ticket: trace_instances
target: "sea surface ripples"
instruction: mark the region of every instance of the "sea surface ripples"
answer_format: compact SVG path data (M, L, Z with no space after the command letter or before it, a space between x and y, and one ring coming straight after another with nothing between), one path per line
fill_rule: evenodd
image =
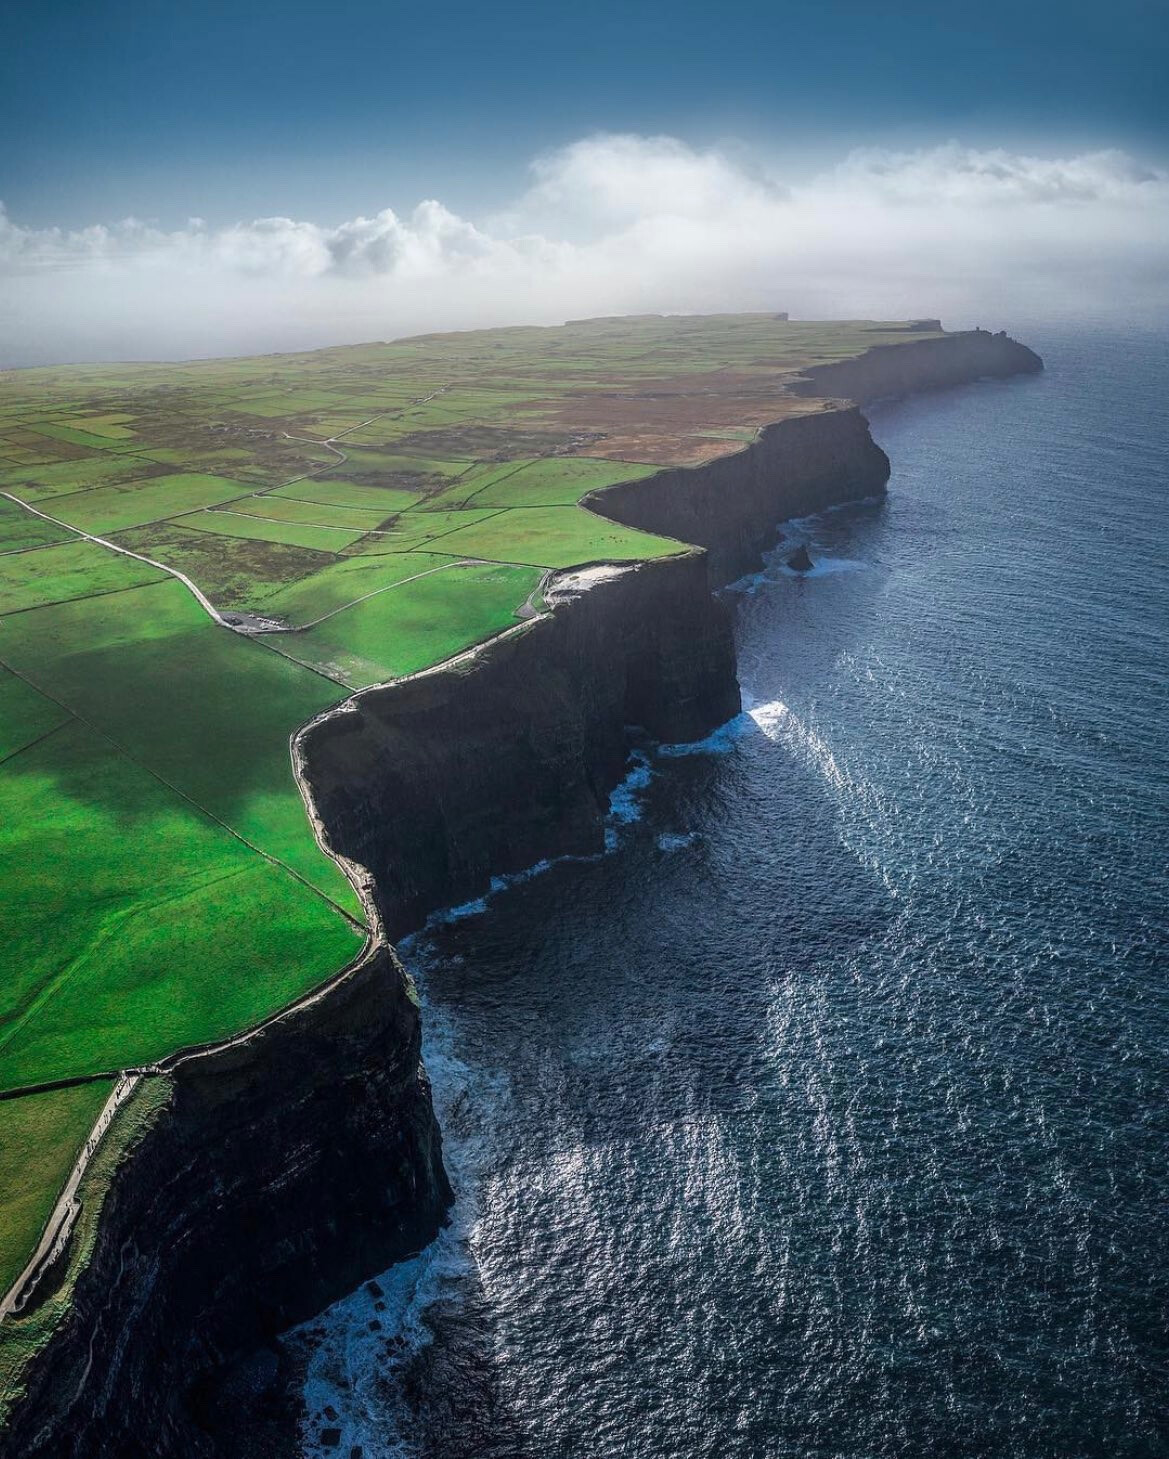
M648 750L633 764L604 857L550 868L414 939L406 951L426 998L427 1053L459 1201L454 1224L431 1251L350 1297L307 1331L310 1456L328 1405L346 1453L456 1459L964 1456L992 1459L1152 1458L1169 1453L1167 868L1168 858L1169 431L1163 407L1169 348L1149 331L1034 332L1048 373L874 408L872 428L894 463L890 500L791 524L823 569L805 581L776 564L736 592L745 716L695 754Z

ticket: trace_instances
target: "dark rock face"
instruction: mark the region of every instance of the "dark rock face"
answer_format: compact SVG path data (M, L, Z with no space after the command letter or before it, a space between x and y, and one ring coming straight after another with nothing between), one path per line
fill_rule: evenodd
M811 571L815 564L811 558L806 545L802 544L786 559L786 565L795 572L805 573Z
M674 536L707 548L711 583L720 586L761 567L764 552L776 543L780 521L884 492L889 474L889 459L871 438L866 420L857 408L823 409L766 427L757 441L746 450L697 468L677 468L589 495L585 502L600 513L630 526ZM915 350L920 345L895 346L899 350Z
M0 1459L188 1459L290 1452L290 1410L280 1410L271 1446L241 1398L282 1381L265 1341L433 1238L451 1198L419 1051L419 1021L406 976L389 948L379 945L355 969L303 1006L226 1049L185 1059L174 1068L171 1104L113 1182L92 1261L78 1279L71 1315L27 1373L27 1391L0 1440ZM700 468L671 470L595 494L588 504L612 519L701 545L708 553L563 574L547 588L552 612L439 669L366 692L305 728L299 738L303 770L331 847L373 873L375 902L390 939L416 928L430 911L482 893L492 875L521 869L544 857L599 848L608 794L623 775L628 724L666 741L698 739L739 710L730 617L709 591L757 567L783 519L884 492L889 466L856 407L813 409L765 429L753 447ZM809 371L803 392L858 400L1042 368L1037 356L1006 338L978 332L872 350L860 359Z
M1043 361L1035 352L1004 334L975 330L903 344L877 346L854 359L808 368L795 392L807 396L837 396L864 405L875 400L968 383L979 379L1000 378L1043 371ZM937 321L922 321L933 326Z
M402 969L389 948L381 947L319 1000L222 1052L193 1059L175 1069L170 1106L113 1184L93 1259L78 1281L71 1317L29 1373L28 1390L0 1444L12 1459L150 1459L241 1452L202 1426L196 1384L231 1356L248 1351L434 1237L450 1199L429 1092L419 1067L420 1021Z
M553 612L446 666L356 696L345 709L316 721L301 738L305 764L333 849L373 870L378 905L392 938L417 927L431 909L480 895L495 874L520 870L545 857L600 849L609 793L624 773L629 723L665 741L698 739L739 711L730 616L709 592L705 557L695 553L643 564L562 574L547 592Z

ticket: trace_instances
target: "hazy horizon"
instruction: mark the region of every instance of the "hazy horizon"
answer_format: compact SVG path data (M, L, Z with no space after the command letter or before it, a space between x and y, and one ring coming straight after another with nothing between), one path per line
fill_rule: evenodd
M599 314L789 310L794 316L880 318L939 314L955 327L1041 317L1161 310L1169 299L1169 175L1114 148L1059 156L942 144L902 152L870 147L790 182L766 158L690 145L679 139L601 133L534 158L525 190L471 219L433 198L332 223L276 215L214 227L197 218L170 230L136 219L75 229L30 228L0 211L0 364L7 366L276 352L440 330L532 323Z
M0 127L15 141L0 164L0 366L273 352L444 330L620 313L787 309L798 317L941 316L953 326L1169 310L1169 124L1162 98L1169 34L1156 2L1120 0L1109 9L1044 0L1026 8L989 0L975 12L943 15L924 0L877 12L856 0L809 7L730 0L717 13L687 1L594 7L587 16L521 4L493 13L457 0L435 16L374 0L338 0L327 15L301 0L210 0L196 11L161 10L144 0L57 1L13 14L0 60Z

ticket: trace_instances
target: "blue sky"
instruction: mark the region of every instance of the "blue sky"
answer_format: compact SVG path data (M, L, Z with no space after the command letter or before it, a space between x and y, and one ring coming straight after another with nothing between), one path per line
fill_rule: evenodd
M592 131L665 133L691 141L763 147L807 165L865 143L899 146L949 138L1039 149L1114 146L1155 159L1169 139L1169 9L1164 0L1017 0L787 3L783 0L564 4L390 3L386 0L199 0L41 0L7 7L0 59L0 195L12 216L31 226L77 226L132 214L174 224L194 213L215 223L273 213L329 219L436 195L460 211L473 211L519 189L530 157Z
M479 4L336 0L34 0L6 7L0 69L0 366L71 360L186 356L310 347L419 332L623 312L788 309L798 317L940 315L955 326L1118 311L1144 320L1169 307L1169 0L908 0L758 0Z

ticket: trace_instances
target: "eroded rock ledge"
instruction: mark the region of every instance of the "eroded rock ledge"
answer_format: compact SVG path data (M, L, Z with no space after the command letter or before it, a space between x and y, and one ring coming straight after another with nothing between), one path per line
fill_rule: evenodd
M25 1372L25 1391L0 1442L4 1459L158 1459L262 1452L245 1396L234 1413L209 1377L434 1236L450 1199L428 1089L419 1061L420 1023L408 979L388 944L377 940L362 962L320 996L227 1049L185 1060L170 1072L166 1105L112 1180L91 1258L77 1279L69 1314ZM303 769L331 847L373 873L377 910L391 940L419 926L429 912L483 892L494 874L522 869L542 857L599 848L608 795L624 773L629 723L667 741L699 738L739 710L730 617L709 590L757 566L783 519L884 491L889 466L855 405L821 407L765 429L754 446L702 468L672 470L598 494L589 504L614 519L706 547L671 559L563 573L546 588L551 611L445 666L359 695L305 728L299 738ZM861 400L1042 368L1037 356L1004 336L974 332L873 350L858 359L809 371L802 392Z

